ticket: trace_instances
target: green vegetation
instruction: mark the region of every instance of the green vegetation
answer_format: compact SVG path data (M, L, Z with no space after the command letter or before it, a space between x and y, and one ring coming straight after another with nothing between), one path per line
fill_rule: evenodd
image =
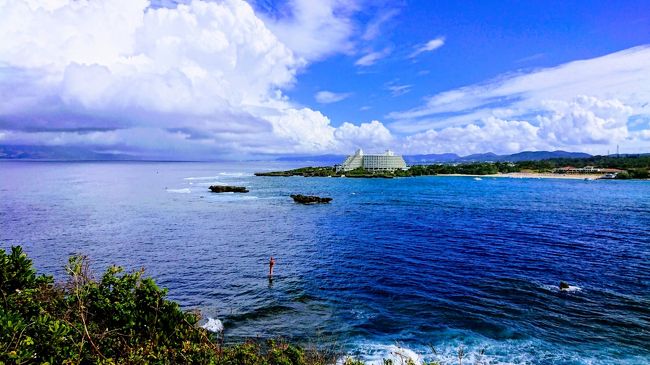
M337 173L333 167L306 167L292 170L263 173L256 173L255 176L293 176L316 177L341 177L343 176L353 178L384 178L405 177L422 176L442 174L459 174L482 175L512 172L520 171L515 164L503 162L495 163L471 163L455 165L444 164L418 165L412 166L406 170L397 170L393 172L372 172L359 168L349 171Z
M631 169L621 173L617 174L616 178L619 179L646 179L650 178L650 171L649 169L645 169L639 168L641 169Z
M588 158L563 158L534 161L510 162L476 162L456 164L441 164L419 165L410 166L407 170L397 170L393 172L378 172L374 173L360 168L350 171L337 173L334 167L307 167L291 170L254 174L258 176L293 176L316 177L340 177L344 175L348 177L369 178L385 178L456 174L469 175L488 175L502 173L510 173L524 171L543 172L551 172L555 169L566 166L571 166L579 168L587 166L594 166L598 168L613 168L627 171L618 175L618 179L647 179L650 175L650 155L643 155L616 157L595 156Z
M143 276L143 270L126 274L120 267L112 266L98 279L94 279L88 267L88 259L78 256L71 257L66 267L67 277L65 282L58 283L50 276L37 274L26 254L18 247L12 247L10 253L0 249L0 294L2 302L0 309L0 365L10 364L191 364L246 365L319 365L334 364L342 358L344 365L365 365L360 359L344 356L333 348L307 349L278 340L254 341L231 345L223 345L223 338L198 327L199 313L182 311L177 303L166 299L167 291L158 287L152 279ZM407 355L395 351L398 362L386 358L383 365L416 365ZM462 365L467 353L462 345L457 349L458 363ZM474 364L483 365L483 349L476 352ZM440 365L438 361L428 360L421 365ZM438 356L432 346L434 357Z
M647 171L650 169L650 154L644 155L628 155L619 157L609 156L595 156L587 158L560 158L536 161L527 161L517 162L516 165L523 170L546 171L551 171L556 168L567 166L571 166L579 168L587 166L594 166L600 168L612 168L624 170Z
M367 171L362 168L358 168L353 170L347 171L333 176L338 176L345 175L346 177L357 178L392 178L397 176L394 173L388 172L377 172L375 173Z
M470 163L453 165L447 164L418 165L412 166L406 171L396 171L396 176L420 176L446 174L486 175L501 173L518 172L519 168L515 164L504 162L497 162L495 163Z
M0 250L0 294L2 302L0 309L0 364L213 364L236 365L320 365L336 361L333 353L304 350L281 341L251 342L224 347L218 337L197 326L199 315L182 311L177 303L165 299L167 291L159 288L151 278L144 277L142 271L124 273L120 267L110 267L99 280L94 280L88 269L87 259L72 256L66 268L68 276L64 283L55 283L51 276L37 275L30 261L20 247L13 247L10 253Z
M286 177L291 176L317 177L327 177L336 175L334 167L306 167L302 168L285 171L266 172L262 173L255 173L256 176L282 176Z

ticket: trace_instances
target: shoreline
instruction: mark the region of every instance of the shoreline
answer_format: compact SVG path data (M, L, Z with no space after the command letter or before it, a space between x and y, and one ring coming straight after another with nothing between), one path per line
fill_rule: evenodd
M514 173L492 174L485 175L463 174L439 174L433 176L450 177L475 177L484 178L482 177L491 178L511 178L534 179L554 179L577 180L594 180L598 179L603 175L593 174L564 174L544 173L516 172Z

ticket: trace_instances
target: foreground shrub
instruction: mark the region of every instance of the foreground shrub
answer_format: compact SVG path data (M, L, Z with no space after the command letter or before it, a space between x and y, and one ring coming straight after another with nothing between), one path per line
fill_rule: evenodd
M12 247L10 252L0 251L0 365L9 364L208 364L231 365L322 365L340 363L347 365L364 365L360 359L343 358L337 349L300 348L281 341L252 341L230 346L223 346L219 339L198 326L199 314L183 311L177 303L166 299L167 291L158 287L152 279L145 277L143 271L125 273L121 267L111 267L98 279L94 279L90 272L87 259L79 256L70 257L66 270L67 276L64 282L57 284L51 276L37 274L27 256L20 247ZM416 365L413 360L398 352L399 361L384 360L384 365ZM464 349L461 345L458 354L458 364L463 365ZM421 365L440 365L433 361ZM483 364L480 359L474 364Z
M0 251L0 364L164 364L295 365L332 363L336 357L318 356L282 342L250 343L224 347L205 330L197 326L199 315L182 311L178 304L166 299L167 291L158 287L151 278L144 277L142 271L126 273L119 267L111 267L97 280L92 278L86 258L73 256L66 267L67 281L56 285L52 277L37 274L29 260L20 247L13 247L10 252Z

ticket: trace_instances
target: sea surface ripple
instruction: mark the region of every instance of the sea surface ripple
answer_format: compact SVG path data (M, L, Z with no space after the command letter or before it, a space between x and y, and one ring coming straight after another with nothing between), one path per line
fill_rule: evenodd
M400 352L408 356L457 364L457 348L463 346L471 363L504 364L650 364L650 181L585 181L493 178L431 177L393 179L281 178L252 176L252 172L289 167L263 163L7 162L0 162L0 247L22 244L40 271L64 276L62 268L70 254L87 254L98 271L114 263L133 269L143 267L186 308L200 308L205 316L222 320L228 342L253 337L283 337L309 344L335 344L364 359L377 360ZM294 193L333 196L332 205L296 206L288 196ZM207 190L210 184L246 185L251 191L247 194L212 194ZM274 280L267 280L267 261L272 254L277 260ZM576 289L565 293L556 288L560 280L569 282Z

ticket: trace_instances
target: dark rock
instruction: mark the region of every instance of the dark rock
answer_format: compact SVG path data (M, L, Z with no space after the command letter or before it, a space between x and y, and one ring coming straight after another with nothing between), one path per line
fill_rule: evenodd
M214 185L209 187L210 190L215 193L224 193L228 192L239 193L247 193L250 191L244 187L219 185Z
M559 289L562 290L566 290L570 288L569 284L567 282L561 281L559 285Z
M299 194L294 194L296 195L291 195L291 197L296 203L305 204L319 204L328 203L332 201L332 198L326 197L311 196L307 196Z

